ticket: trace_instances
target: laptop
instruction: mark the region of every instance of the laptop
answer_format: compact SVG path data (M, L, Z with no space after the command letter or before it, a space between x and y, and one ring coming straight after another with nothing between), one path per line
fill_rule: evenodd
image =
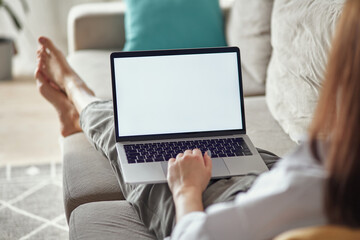
M213 164L212 178L220 178L255 173L260 173L268 170L256 149L246 134L244 103L243 99L240 54L239 47L223 47L221 48L211 48L168 50L125 52L116 52L111 54L111 69L116 143L122 174L125 182L130 184L145 183L159 183L166 182L168 160L185 150L197 148L204 152L210 150Z

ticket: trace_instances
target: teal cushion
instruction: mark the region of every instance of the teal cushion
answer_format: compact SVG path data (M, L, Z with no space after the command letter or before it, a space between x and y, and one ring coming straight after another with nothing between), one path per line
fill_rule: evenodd
M218 0L126 0L125 28L126 36L126 41L123 51L164 49L191 48L226 46L223 25L223 20Z

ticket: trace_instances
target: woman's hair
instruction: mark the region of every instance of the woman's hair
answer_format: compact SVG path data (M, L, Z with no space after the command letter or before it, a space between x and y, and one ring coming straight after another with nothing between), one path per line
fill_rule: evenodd
M324 195L324 206L325 213L330 224L336 224L345 225L351 227L360 227L360 115L360 0L348 0L345 5L336 30L335 36L330 54L323 87L314 117L310 130L311 148L315 157L320 161L316 145L318 141L326 142L328 147L327 154L325 158L324 163L328 173L328 178L325 184Z

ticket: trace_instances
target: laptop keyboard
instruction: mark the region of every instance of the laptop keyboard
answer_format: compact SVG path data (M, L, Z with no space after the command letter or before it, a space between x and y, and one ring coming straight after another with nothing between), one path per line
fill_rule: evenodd
M221 139L195 140L185 141L178 141L164 142L154 143L136 144L132 144L124 145L125 152L129 163L159 162L163 161L167 161L171 158L175 158L177 154L186 151L184 150L199 148L204 154L207 150L211 150L212 158L223 157L228 157L241 156L252 155L252 154L245 142L243 138L223 138Z

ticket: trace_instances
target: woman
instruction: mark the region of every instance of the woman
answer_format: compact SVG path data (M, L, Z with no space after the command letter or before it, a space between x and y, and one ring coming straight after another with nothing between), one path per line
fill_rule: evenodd
M234 238L253 239L269 239L290 229L331 223L356 228L360 226L360 195L356 183L360 182L360 138L358 125L360 121L360 0L348 0L339 24L331 52L323 89L308 138L294 152L283 159L269 172L260 176L248 192L244 193L251 185L255 177L249 176L210 181L211 159L206 153L203 157L199 150L188 150L169 160L168 179L168 188L166 184L148 185L128 185L123 182L119 167L116 163L117 156L113 131L112 112L111 102L103 102L96 98L93 93L67 63L64 57L50 41L43 37L39 39L41 47L38 53L38 65L36 76L41 94L54 105L58 112L63 135L67 136L82 130L98 150L104 153L112 163L125 198L132 203L146 226L160 238L170 235L174 239L230 239ZM79 126L79 112L81 120Z
M242 236L246 239L269 239L276 235L272 230L283 228L284 231L300 225L306 226L326 224L333 224L356 228L360 228L360 192L357 187L360 182L360 46L360 0L348 0L345 6L337 30L330 55L323 88L310 130L309 137L293 154L280 161L272 171L261 176L248 193L239 195L234 203L219 207L215 206L207 212L217 211L214 216L220 221L212 223L210 217L200 213L202 209L201 201L201 192L206 186L209 175L208 161L199 162L199 168L191 167L198 172L202 169L203 177L192 176L184 177L194 172L189 172L186 153L175 160L170 161L169 172L169 185L173 193L179 224L173 233L177 237L186 239L199 238L206 235L209 228L222 228L223 226L215 227L228 218L236 222L232 227L236 227L241 230L232 231L232 236ZM215 229L212 234L207 236L215 238L232 238L222 231L217 236ZM242 227L243 220L252 225ZM197 215L188 213L199 211ZM232 217L237 210L236 217ZM280 221L282 226L277 225ZM220 220L221 215L225 217Z

